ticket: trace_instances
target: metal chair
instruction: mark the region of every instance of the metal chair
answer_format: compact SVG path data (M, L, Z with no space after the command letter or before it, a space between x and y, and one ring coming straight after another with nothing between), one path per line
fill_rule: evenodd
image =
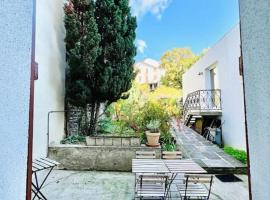
M156 155L155 151L136 151L136 159L156 159Z
M168 186L168 175L164 175L152 174L151 175L143 174L144 175L139 175L139 177L137 180L137 182L135 190L135 198L138 199L138 198L141 199L147 198L147 199L151 198L155 198L165 199L166 197Z
M181 159L183 158L182 153L181 151L163 151L162 154L162 159Z
M32 200L33 200L36 198L44 200L48 200L47 199L44 195L41 190L48 177L52 171L54 167L58 166L60 163L57 162L48 158L41 158L33 160L32 165L32 172L34 179L32 182L32 188L33 196ZM44 177L42 181L41 178L38 178L38 173L45 170L47 170L45 177Z
M185 183L181 184L177 184L177 188L180 194L181 198L181 199L185 200L190 199L200 199L209 200L209 196L210 197L213 180L213 175L199 174L186 174L185 177ZM209 188L206 187L207 184L209 184Z
M183 174L178 174L174 177L170 176L171 183L170 188L168 192L168 196L170 200L171 199L172 193L178 193L178 190L176 190L176 186L174 186L178 183L182 183L184 182L184 178ZM162 159L169 160L177 159L181 159L183 158L182 153L181 151L163 151L162 154Z

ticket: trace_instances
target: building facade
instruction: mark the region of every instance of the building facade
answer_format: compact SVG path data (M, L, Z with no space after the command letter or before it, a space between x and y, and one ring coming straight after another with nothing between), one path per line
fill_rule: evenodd
M183 75L183 100L187 99L187 95L200 90L200 94L207 94L207 97L202 97L202 95L199 98L203 99L204 103L198 110L210 111L212 112L205 112L205 115L216 115L222 125L222 136L224 144L236 148L246 150L245 127L244 98L243 95L243 82L240 67L241 46L240 39L240 29L239 25L237 25L219 41L197 62ZM205 101L210 101L211 105L208 103L206 107ZM215 104L220 101L220 106ZM200 116L200 113L196 114Z
M51 113L48 119L48 113L52 111L64 111L65 83L65 68L66 64L65 59L65 44L64 40L65 36L64 19L64 13L63 9L64 5L64 1L44 0L39 0L36 4L36 12L38 13L36 17L36 61L38 64L38 78L35 82L34 111L34 121L33 144L33 156L36 157L46 156L49 143L58 143L64 138L64 112L55 112Z
M161 67L159 62L155 60L148 58L136 63L135 62L134 69L137 74L135 80L140 84L149 84L149 85L151 89L155 89L159 84L162 77L165 73L164 69L162 68Z

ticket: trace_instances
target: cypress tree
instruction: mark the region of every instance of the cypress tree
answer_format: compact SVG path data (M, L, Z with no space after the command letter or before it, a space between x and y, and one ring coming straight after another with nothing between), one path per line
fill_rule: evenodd
M101 74L101 78L97 85L97 94L101 100L109 104L116 101L122 97L122 94L131 88L131 82L134 77L133 69L134 59L136 52L136 48L134 44L135 38L136 37L135 30L137 26L135 17L131 16L131 14L128 0L96 0L96 7L95 14L99 32L102 38L100 43L101 49L101 54L98 56L96 65L98 73Z
M65 7L66 18L65 19L67 59L69 66L67 73L67 80L66 91L67 101L73 105L87 109L88 104L91 108L88 131L88 135L96 133L97 123L101 102L106 106L121 98L123 93L129 90L131 86L131 82L134 77L133 69L134 59L136 52L136 48L134 44L136 24L136 19L131 16L128 0L95 0L71 0Z
M94 93L95 77L95 66L96 60L101 51L99 45L101 38L98 32L97 24L94 16L94 12L95 6L93 0L74 0L68 2L65 6L65 17L66 39L65 37L66 45L67 58L68 66L66 76L66 97L67 103L71 104L74 106L80 107L84 109L87 119L87 107L90 102L96 101ZM87 133L90 135L91 131L90 129L91 125L86 118L87 124ZM91 115L90 118L94 118Z

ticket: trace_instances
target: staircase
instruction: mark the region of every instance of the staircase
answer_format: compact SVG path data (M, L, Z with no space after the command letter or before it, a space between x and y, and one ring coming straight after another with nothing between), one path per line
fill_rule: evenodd
M221 90L217 89L213 90L198 90L187 95L184 105L183 111L183 115L184 123L186 126L194 124L198 118L202 118L204 116L218 116L222 115L221 100Z

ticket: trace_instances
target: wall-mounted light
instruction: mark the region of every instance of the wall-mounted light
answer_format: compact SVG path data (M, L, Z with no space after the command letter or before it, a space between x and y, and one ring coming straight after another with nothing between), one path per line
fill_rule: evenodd
M200 72L196 75L203 75L203 72Z

